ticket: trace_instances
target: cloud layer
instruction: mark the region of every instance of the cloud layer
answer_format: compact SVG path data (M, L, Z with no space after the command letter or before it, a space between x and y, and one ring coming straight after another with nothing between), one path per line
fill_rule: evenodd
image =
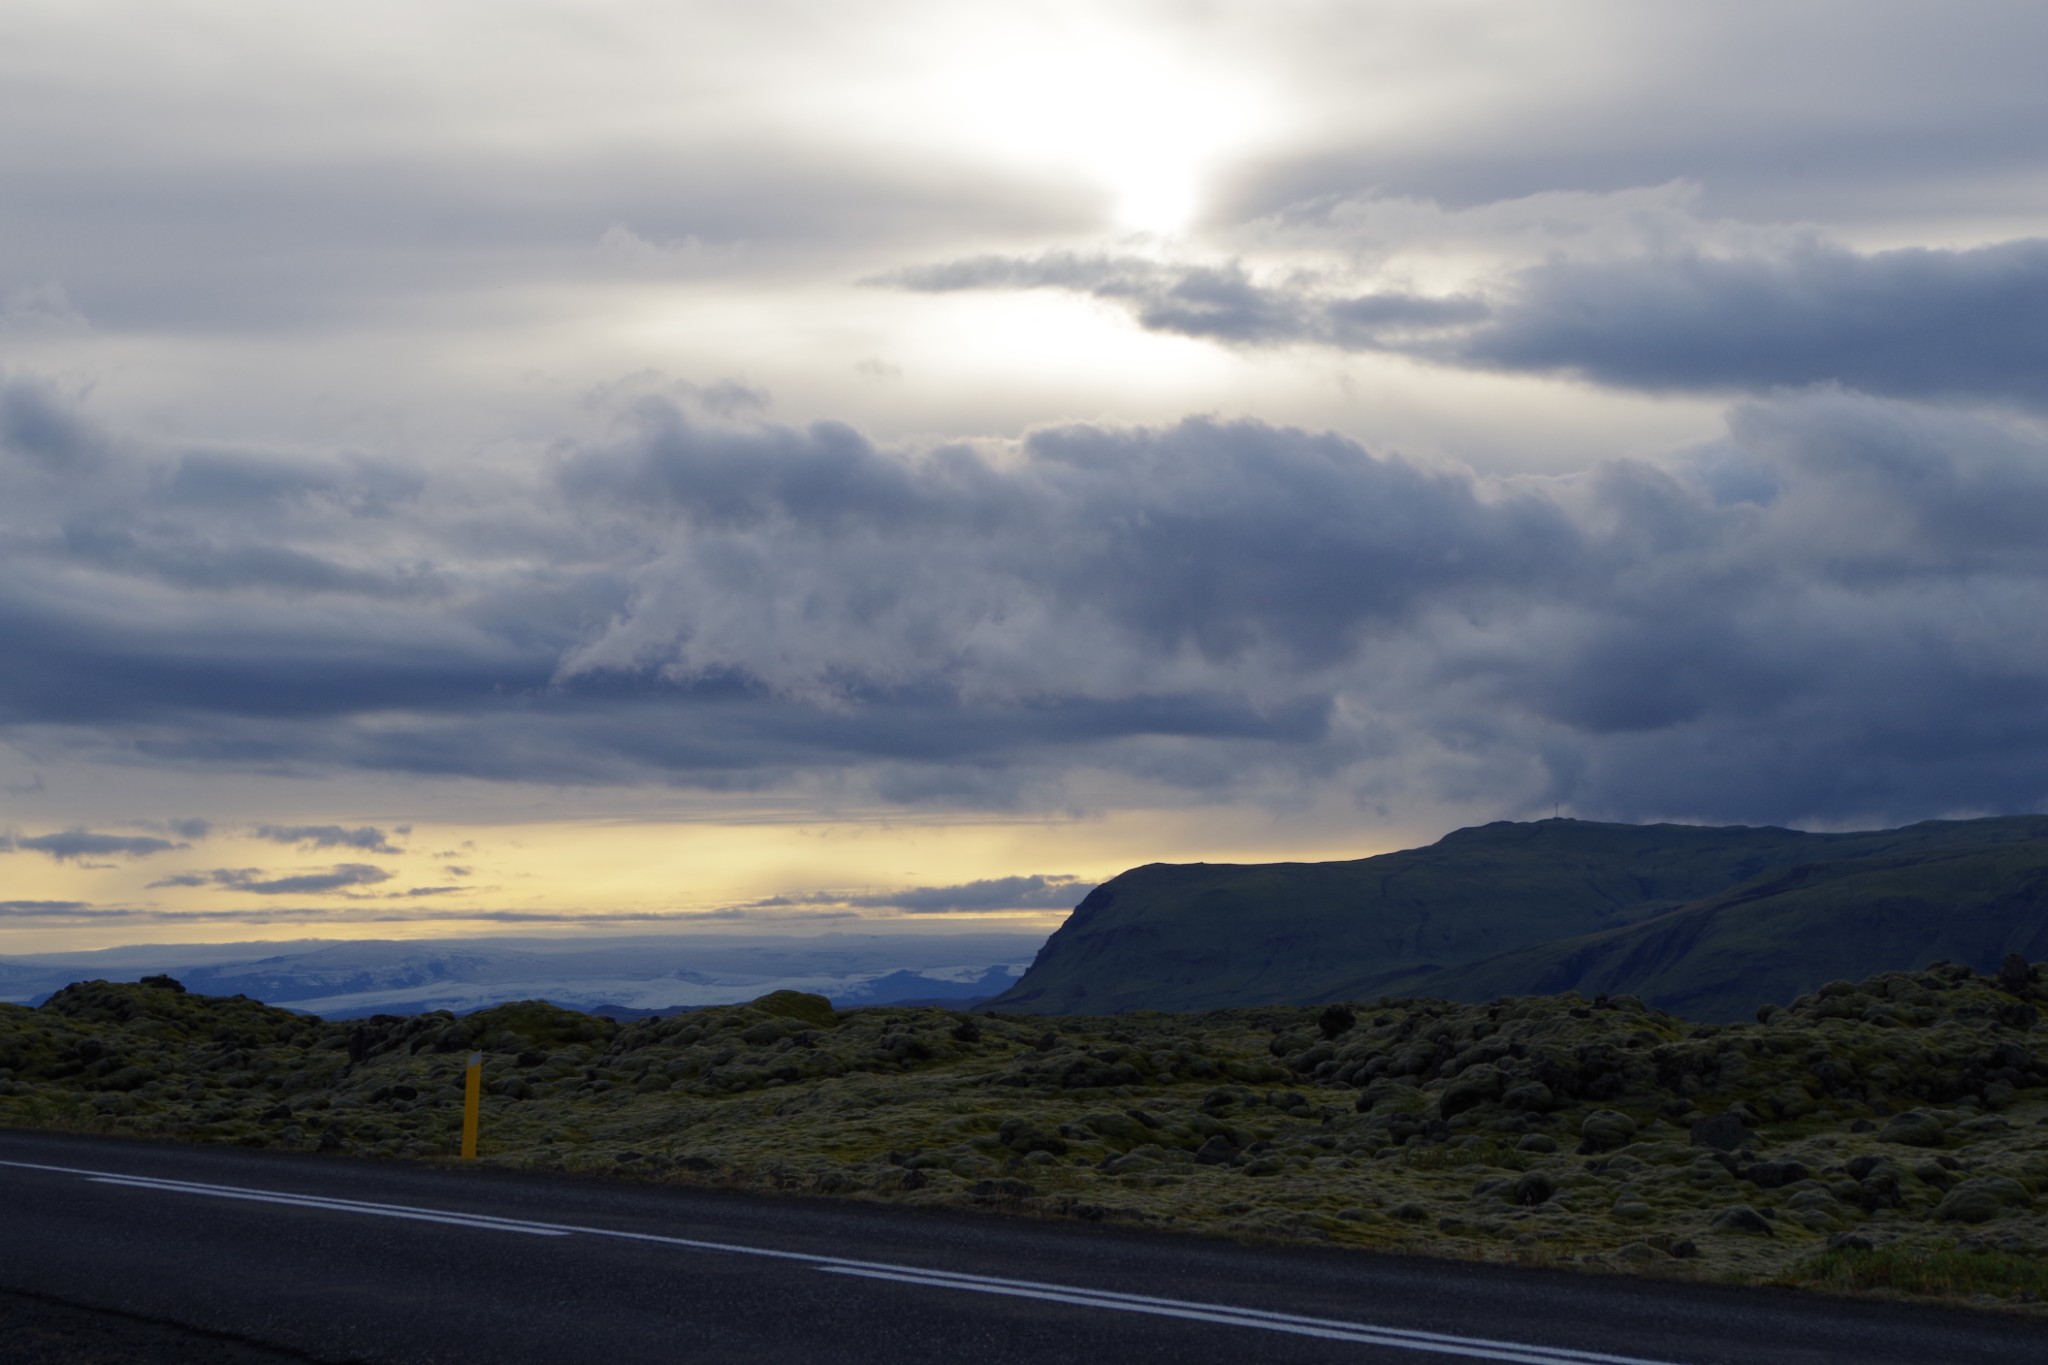
M1738 393L1829 384L1888 396L1993 399L2041 408L2048 398L2048 239L2028 239L1968 250L1905 249L1863 254L1808 238L1793 238L1772 252L1716 253L1690 247L1645 254L1558 255L1462 292L1431 295L1382 288L1353 293L1338 278L1276 270L1260 275L1238 262L1216 265L1055 252L1031 258L987 256L897 271L874 281L929 294L990 289L1057 289L1083 293L1128 312L1140 327L1238 346L1301 344L1398 353L1455 367L1574 376L1607 386L1656 392Z
M845 424L784 425L684 396L630 398L604 436L568 442L522 477L484 466L409 477L363 457L156 448L99 428L50 385L16 377L5 386L0 528L11 565L0 607L13 652L0 684L0 733L83 758L208 771L431 773L510 781L666 783L711 788L817 782L895 802L1054 807L1109 792L1278 804L1330 786L1374 807L1427 799L1513 815L1564 803L1587 815L1825 822L2034 807L2047 795L2048 727L2037 704L2048 670L2038 605L2048 584L2048 444L2034 425L1826 390L1738 406L1723 437L1652 461L1608 462L1571 479L1507 479L1372 452L1342 437L1247 421L1041 427L1011 442L886 449ZM266 825L259 836L304 847L392 851L384 829ZM368 885L378 868L349 863L330 871L218 883L263 895ZM62 857L158 851L169 840L75 833L16 843Z

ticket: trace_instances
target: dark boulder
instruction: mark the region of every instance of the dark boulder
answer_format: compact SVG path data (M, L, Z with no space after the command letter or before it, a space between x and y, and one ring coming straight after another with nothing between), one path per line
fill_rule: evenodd
M1770 1236L1775 1237L1775 1231L1769 1220L1748 1205L1736 1205L1720 1212L1712 1219L1711 1226L1715 1231L1722 1232Z
M1999 1176L1984 1176L1965 1180L1948 1193L1936 1207L1933 1216L1940 1220L1973 1223L1988 1222L2009 1208L2027 1209L2032 1205L2032 1197L2024 1187L2010 1178Z
M1611 1150L1626 1145L1634 1139L1637 1129L1634 1119L1616 1110L1598 1110L1585 1116L1579 1124L1580 1154L1588 1154Z
M1764 1189L1775 1189L1811 1178L1811 1170L1802 1163L1794 1160L1755 1163L1739 1171L1737 1177Z
M1331 1004L1322 1011L1318 1018L1318 1026L1324 1037L1333 1040L1355 1026L1356 1018L1353 1012L1343 1004Z
M1940 1147L1945 1139L1944 1127L1940 1120L1926 1111L1915 1110L1895 1116L1888 1121L1878 1135L1880 1141L1920 1147Z
M1046 1131L1031 1121L1020 1117L1004 1121L998 1131L998 1140L1012 1152L1022 1155L1037 1151L1045 1151L1056 1156L1067 1154L1068 1144L1056 1134Z
M2029 995L2040 978L2038 969L2031 966L2023 955L2013 953L2006 956L1996 978L1996 982L2000 989L2017 996Z
M1753 1142L1755 1134L1736 1114L1725 1112L1697 1120L1690 1125L1690 1143L1694 1146L1711 1148L1722 1151L1734 1151Z
M1504 1087L1504 1080L1493 1066L1481 1066L1465 1072L1447 1084L1439 1097L1438 1105L1440 1117L1447 1119L1498 1099Z

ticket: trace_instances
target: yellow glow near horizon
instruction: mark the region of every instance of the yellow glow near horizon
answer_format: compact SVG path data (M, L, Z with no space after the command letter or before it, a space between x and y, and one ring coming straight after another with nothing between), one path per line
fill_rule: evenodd
M416 824L397 854L287 847L224 830L187 850L88 866L18 852L10 860L7 899L65 901L151 911L150 917L11 922L0 954L60 951L128 944L308 938L422 938L533 934L640 934L685 931L775 933L988 931L1050 933L1067 909L911 915L883 908L847 910L829 903L831 893L858 896L1033 873L1076 877L1074 894L1131 866L1154 861L1259 861L1363 856L1400 843L1334 829L1326 818L1280 827L1226 806L1175 811L1127 811L1080 819L1034 819L1009 816L730 821L641 818L540 820L486 825ZM269 896L217 885L151 887L149 883L221 867L263 867L266 879L316 873L347 862L374 865L390 879L328 893ZM489 918L507 911L545 916L541 921ZM453 885L459 889L416 898L412 890ZM776 896L795 904L753 907ZM742 918L710 912L746 908Z

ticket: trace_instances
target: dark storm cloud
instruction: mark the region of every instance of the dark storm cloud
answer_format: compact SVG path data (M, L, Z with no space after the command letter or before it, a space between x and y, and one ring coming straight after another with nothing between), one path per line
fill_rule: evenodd
M47 472L83 471L100 457L103 448L97 435L52 385L32 379L0 373L0 448Z
M150 836L129 836L100 833L79 828L45 835L13 838L0 843L0 849L16 849L43 853L58 861L114 856L138 858L172 850L186 848L187 844Z
M1048 287L1078 291L1124 308L1144 328L1244 346L1303 344L1396 352L1465 368L1567 374L1626 390L1728 393L1833 384L1883 396L1987 398L2042 407L2048 393L2048 240L2030 239L1970 250L1909 249L1867 254L1810 242L1774 255L1667 254L1592 260L1554 259L1513 273L1488 296L1427 297L1383 292L1348 295L1311 276L1259 283L1238 264L1214 267L1103 258L976 259L902 271L879 281L921 291Z
M379 597L435 596L449 592L450 585L421 564L380 562L373 565L348 562L367 530L388 522L423 486L417 476L362 457L333 458L252 451L196 451L141 468L131 465L113 472L113 489L76 484L69 488L63 513L41 539L71 562L186 589Z
M127 451L92 478L59 482L37 478L34 463L0 451L0 527L11 569L0 595L0 635L10 642L9 668L0 673L0 723L115 724L193 713L311 718L359 712L371 696L396 709L467 703L513 686L544 687L563 642L588 617L587 586L574 569L551 567L527 577L515 569L469 591L435 581L440 542L469 539L461 519L434 526L374 462L314 459L312 475L203 480L172 496L189 456ZM275 453L261 463L287 467L292 457ZM474 612L479 624L464 626L464 608ZM95 446L112 443L87 429Z
M1010 445L889 450L845 424L787 425L685 399L631 399L603 438L561 443L545 476L527 484L456 466L396 495L363 463L314 460L306 484L265 476L267 517L241 518L245 485L165 503L179 460L81 429L111 463L86 489L38 482L33 456L0 457L0 519L13 571L0 581L0 730L88 759L218 771L373 771L523 782L664 783L738 791L820 779L886 802L1061 809L1088 783L1174 789L1208 799L1283 802L1332 782L1371 802L1462 801L1513 814L1568 801L1582 814L1778 821L1884 818L2041 804L2048 761L2048 648L2037 606L2048 586L2048 451L2033 426L1825 389L1737 408L1724 437L1656 461L1619 461L1567 479L1499 479L1370 452L1349 439L1245 421L1043 428ZM436 595L306 594L290 583L203 592L86 554L46 528L81 509L235 544L259 538L341 545L368 571L403 561L449 585ZM265 895L346 893L387 879L366 863L291 875L229 869L165 879ZM276 842L386 852L396 845L377 827L270 826ZM931 889L933 907L1055 892L1044 887Z
M403 851L391 842L385 831L372 826L349 828L336 825L281 826L260 825L253 832L257 838L307 848L351 848L365 852L395 854ZM410 834L410 827L399 827L395 833Z
M692 678L738 672L788 691L836 692L849 686L924 687L952 678L989 682L998 661L1027 671L1040 644L1061 650L1101 628L1159 652L1213 662L1256 656L1307 664L1342 657L1370 630L1403 618L1436 596L1549 577L1569 566L1578 533L1552 503L1507 489L1483 498L1469 476L1371 456L1350 440L1257 424L1190 420L1164 430L1073 425L1032 433L1022 463L1008 468L964 447L944 448L917 462L880 450L845 425L710 429L672 406L642 404L627 439L568 459L560 474L564 491L627 515L657 515L666 526L664 547L636 582L636 603L616 629L575 656L571 675L652 662ZM1073 676L1042 692L1045 702L1101 694ZM1118 688L1112 705L1155 700ZM848 666L874 651L873 667Z
M1350 443L1252 424L1190 422L1168 429L1059 428L1034 434L1011 465L955 449L904 461L839 428L708 431L675 410L642 414L626 438L567 461L563 487L620 513L672 522L671 539L640 576L631 608L571 658L567 678L662 669L679 683L746 676L782 694L784 708L825 705L826 727L844 740L867 733L898 702L910 729L933 717L986 743L1017 717L1084 704L1125 713L1102 732L1099 762L1178 784L1224 788L1248 775L1195 757L1217 734L1169 747L1142 744L1131 701L1170 678L1192 695L1251 694L1265 710L1306 705L1315 719L1298 740L1240 746L1240 763L1384 767L1428 788L1499 790L1510 781L1603 814L1681 813L1728 819L1901 814L1906 792L1925 781L1937 808L2027 808L2044 798L2029 692L2048 676L2048 661L2025 604L2048 576L2048 549L2032 528L2048 507L2048 461L2027 428L1827 392L1737 411L1728 438L1658 465L1624 461L1567 482L1486 481L1370 456ZM1655 756L1719 745L1772 778L1751 784L1727 761L1664 777ZM2015 737L2019 750L1936 739L1952 729ZM993 744L945 753L953 765L1006 752ZM911 754L879 744L869 759Z
M272 545L225 546L201 537L180 538L183 543L169 543L159 527L154 535L138 534L134 529L77 523L64 529L66 548L77 561L140 577L149 577L178 588L201 590L261 589L271 592L322 593L398 597L436 594L443 587L430 578L405 572L367 572L339 564L318 555Z
M1682 256L1603 262L1553 262L1521 272L1492 321L1453 347L1461 363L1512 370L1569 371L1612 386L1656 390L1751 390L1830 383L1883 395L2000 398L2041 405L2048 393L2048 240L2026 240L1968 251L1902 250L1865 255L1816 244L1778 258Z

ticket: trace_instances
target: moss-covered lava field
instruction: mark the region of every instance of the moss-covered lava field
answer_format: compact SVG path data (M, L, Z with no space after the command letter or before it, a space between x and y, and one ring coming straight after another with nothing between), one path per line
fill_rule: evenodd
M34 1009L0 1005L0 1124L424 1160L454 1160L467 1055L485 1053L481 1163L1115 1222L1202 1233L1607 1270L1945 1297L2033 1312L2048 1290L2048 1036L2040 971L2013 961L1995 978L1948 966L1832 984L1751 1024L1701 1027L1624 998L1528 997L1472 1006L1409 998L1307 1008L1049 1018L882 1007L835 1013L823 998L793 994L624 1025L530 1001L481 1011L329 1023L244 999L191 995L165 977L139 984L79 983Z

